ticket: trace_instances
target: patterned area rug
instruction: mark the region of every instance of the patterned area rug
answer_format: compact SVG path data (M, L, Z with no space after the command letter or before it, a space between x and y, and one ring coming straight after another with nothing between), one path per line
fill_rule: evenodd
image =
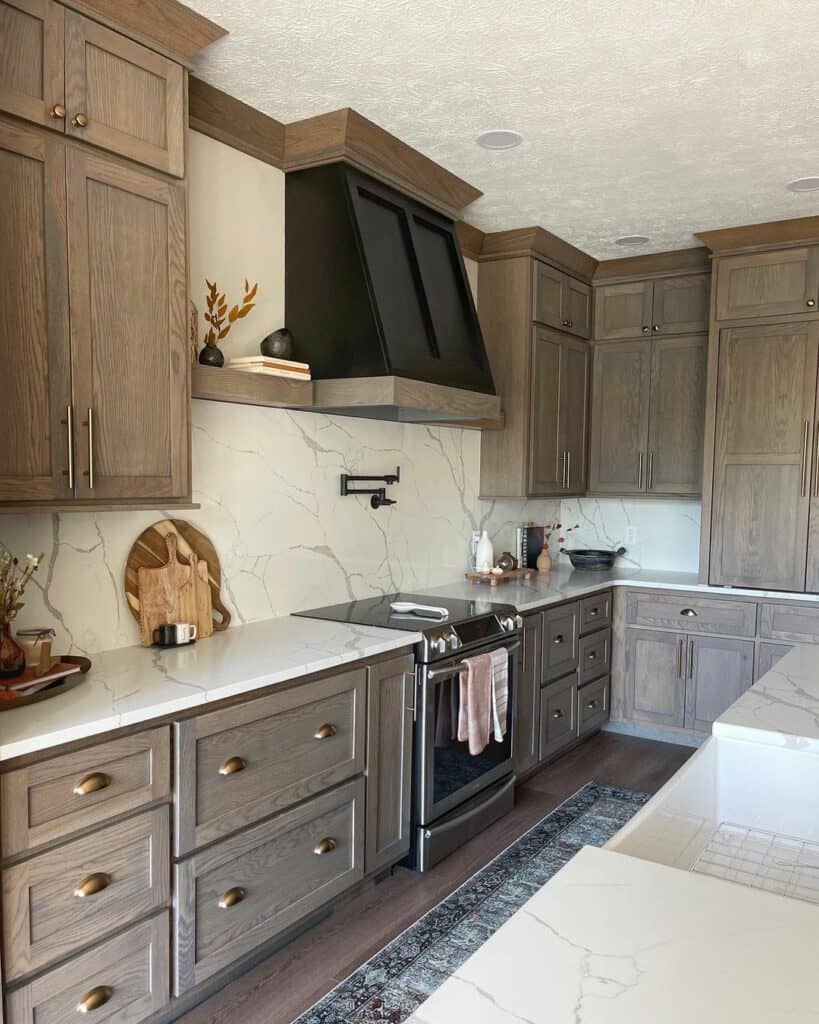
M649 796L592 782L585 785L434 908L427 913L296 1020L295 1024L401 1024L478 948L584 845L601 846L614 835L646 801Z

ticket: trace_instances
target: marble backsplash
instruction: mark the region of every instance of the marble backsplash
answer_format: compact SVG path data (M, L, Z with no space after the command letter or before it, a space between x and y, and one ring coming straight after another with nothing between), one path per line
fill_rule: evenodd
M236 622L249 622L312 607L399 590L411 591L452 581L467 569L470 531L487 527L499 551L514 545L514 527L523 520L545 521L558 515L558 502L478 501L480 434L476 431L372 421L199 401L193 401L193 496L202 509L176 513L198 524L211 537L221 558L224 599ZM137 643L138 632L123 595L124 564L131 545L143 528L164 515L160 511L32 514L0 517L0 541L17 554L45 552L45 560L28 592L18 625L52 625L58 630L57 651L90 653ZM401 482L388 490L398 504L374 512L365 498L339 496L339 476L342 472L379 474L392 472L401 466Z

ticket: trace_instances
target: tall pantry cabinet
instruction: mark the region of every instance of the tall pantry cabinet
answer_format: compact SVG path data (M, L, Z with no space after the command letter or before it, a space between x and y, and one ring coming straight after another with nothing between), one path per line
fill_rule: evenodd
M0 302L3 312L0 342L6 384L0 410L0 506L70 506L184 501L190 497L186 234L187 206L184 159L185 117L185 72L182 65L73 10L48 0L0 0L0 231Z
M819 360L819 218L807 218L800 222L782 222L783 240L779 245L760 246L751 228L710 232L700 236L714 251L714 292L710 338L701 576L711 584L789 591L819 591L819 416L817 412L817 367ZM798 224L803 238L790 240ZM804 237L812 233L815 244L804 244Z

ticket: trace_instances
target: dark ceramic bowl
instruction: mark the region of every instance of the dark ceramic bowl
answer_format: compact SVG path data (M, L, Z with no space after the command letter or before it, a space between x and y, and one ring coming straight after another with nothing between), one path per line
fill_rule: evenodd
M572 550L563 548L559 550L568 556L574 568L590 570L606 570L612 568L617 557L625 553L626 549L623 546L616 550L577 549Z

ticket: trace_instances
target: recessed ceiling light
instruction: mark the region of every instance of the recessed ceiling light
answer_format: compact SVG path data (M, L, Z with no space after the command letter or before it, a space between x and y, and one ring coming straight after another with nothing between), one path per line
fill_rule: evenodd
M497 129L485 132L478 136L476 140L477 144L487 149L494 150L503 150L513 148L521 144L523 140L521 135L517 131L502 129Z
M819 189L819 176L809 176L798 178L791 181L786 185L788 189L795 192L799 192L810 191Z
M634 234L636 235L627 235L620 237L615 240L615 244L623 246L635 246L644 244L650 241L649 236L640 235Z

